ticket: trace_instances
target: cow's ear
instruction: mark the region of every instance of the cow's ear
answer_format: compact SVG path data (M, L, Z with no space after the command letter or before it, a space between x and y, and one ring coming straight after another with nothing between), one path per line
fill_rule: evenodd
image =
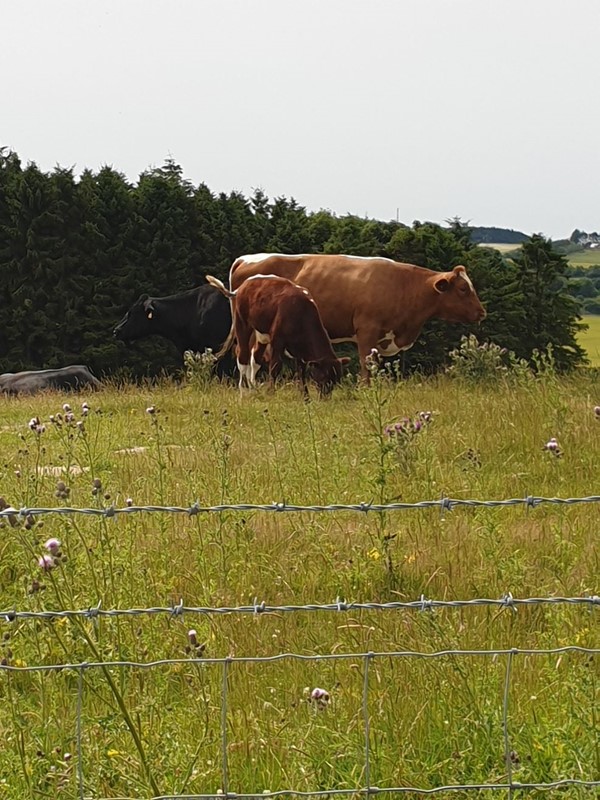
M447 291L450 287L451 283L448 277L444 275L436 279L433 284L435 290L439 293L443 293Z

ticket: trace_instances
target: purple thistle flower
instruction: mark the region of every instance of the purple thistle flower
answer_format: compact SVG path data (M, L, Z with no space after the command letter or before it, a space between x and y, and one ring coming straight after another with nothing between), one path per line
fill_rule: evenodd
M330 698L329 692L326 690L315 686L310 695L310 701L314 706L320 710L322 710L326 708L329 702Z
M45 542L44 547L50 554L55 555L60 549L61 543L59 539L53 537L49 539Z
M38 558L38 563L39 567L44 571L49 571L56 566L54 558L49 554L44 554Z

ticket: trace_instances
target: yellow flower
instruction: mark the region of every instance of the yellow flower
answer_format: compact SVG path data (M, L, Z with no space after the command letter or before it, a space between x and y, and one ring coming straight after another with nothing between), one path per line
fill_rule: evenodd
M107 755L109 758L113 758L117 757L121 755L120 751L113 749L111 749L107 751Z
M379 551L375 548L371 549L367 554L369 558L373 560L377 560L379 559L381 555Z

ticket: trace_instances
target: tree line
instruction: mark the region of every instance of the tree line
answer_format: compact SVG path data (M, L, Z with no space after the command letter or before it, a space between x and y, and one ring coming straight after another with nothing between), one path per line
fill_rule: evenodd
M543 236L532 236L511 259L504 259L497 251L473 244L469 227L456 218L446 226L416 221L412 225L337 215L325 210L309 213L292 198L269 198L258 188L249 198L237 191L215 194L204 184L192 185L172 159L141 174L136 184L110 166L75 177L72 169L60 167L45 173L33 163L23 164L15 151L0 149L0 371L12 371L86 363L99 375L133 376L152 375L182 366L172 345L157 338L127 346L112 338L112 329L140 293L166 296L202 283L207 272L226 280L231 262L241 254L255 252L314 252L380 255L442 271L464 263L489 314L477 333L481 341L492 341L529 360L533 350L552 344L558 368L567 369L584 362L584 354L576 341L579 305L567 292L567 262ZM405 369L431 371L441 367L468 327L431 321L414 347L405 356Z

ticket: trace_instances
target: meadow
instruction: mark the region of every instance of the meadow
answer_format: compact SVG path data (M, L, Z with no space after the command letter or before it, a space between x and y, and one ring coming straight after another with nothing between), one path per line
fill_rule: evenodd
M581 332L578 337L578 341L586 351L592 367L600 367L600 315L584 315L583 322L588 326L587 330Z
M571 253L566 256L570 266L574 267L579 266L587 267L596 266L600 266L600 249L586 249L577 252Z
M575 252L569 253L565 257L571 267L585 267L600 266L600 249L582 249ZM520 248L520 244L508 243L483 243L479 245L485 247L489 247L497 250L504 255L518 252Z
M500 253L505 254L511 252L520 250L520 244L516 243L482 243L478 246L484 247L488 247L499 251Z
M417 609L99 616L15 617L10 611L171 608L177 605L215 607L292 605L490 598L581 597L599 594L598 504L433 508L383 512L273 512L238 510L196 514L130 513L113 517L70 514L3 518L0 545L0 699L0 798L134 798L223 792L222 757L226 752L229 793L350 789L365 785L364 690L368 679L370 785L384 787L501 784L507 781L503 719L508 658L512 665L507 699L511 778L522 783L600 779L600 677L597 655L574 650L559 654L447 655L434 658L357 655L371 653L600 647L600 607L589 604ZM445 376L395 383L379 377L369 388L347 382L326 401L303 402L294 384L240 395L234 386L217 384L114 386L95 394L3 399L0 444L3 506L36 508L255 503L337 504L431 500L590 496L599 494L600 421L593 409L600 401L597 373L585 370L574 376L471 384ZM151 667L117 666L32 672L30 666L124 661L148 663L165 659L180 661ZM237 659L287 654L349 658L245 662ZM559 790L562 798L592 798L595 788L571 785ZM498 797L504 790L452 793L454 797ZM310 700L316 687L328 691L328 699ZM558 449L544 449L554 436Z

